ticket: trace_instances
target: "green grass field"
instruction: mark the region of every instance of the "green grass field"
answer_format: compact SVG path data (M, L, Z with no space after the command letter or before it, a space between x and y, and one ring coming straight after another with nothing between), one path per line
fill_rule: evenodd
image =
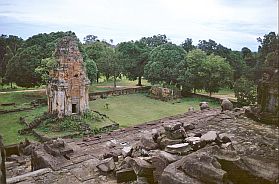
M3 136L4 140L4 144L10 144L17 143L21 141L24 141L25 138L28 138L29 140L33 140L36 139L32 136L24 135L19 135L17 131L25 127L21 124L19 122L19 118L22 117L26 117L26 120L30 122L31 121L36 117L43 114L46 110L47 112L47 108L45 105L44 107L40 107L35 109L35 110L26 111L10 113L8 114L1 114L0 117L0 134Z
M169 102L164 102L146 97L146 94L132 94L134 95L129 95L109 97L106 99L98 99L94 101L90 101L90 106L92 110L96 110L109 116L113 120L120 124L121 127L126 127L169 116L187 112L188 108L191 106L198 110L199 106L198 105L200 101L207 101L209 100L198 98L184 98L180 100ZM4 144L10 144L17 143L27 138L32 140L36 138L32 136L22 136L18 134L18 131L24 127L19 122L19 117L26 117L27 121L30 122L36 117L47 111L47 106L37 107L35 110L24 111L0 115L0 133L4 138ZM46 98L43 92L15 92L17 93L0 94L0 103L8 103L15 102L17 107L29 103L33 100L39 98ZM119 85L136 85L136 81L123 80ZM96 127L97 128L102 127L103 125L87 122L92 128ZM214 108L220 106L215 102L210 102L210 107ZM57 136L52 132L48 132L49 136ZM109 109L105 108L105 103L109 103ZM111 85L108 81L105 85ZM99 86L102 86L100 82Z
M112 79L111 79L108 81L103 80L105 79L101 79L99 83L95 83L90 86L90 92L103 91L107 91L112 89L107 86L113 86L114 84ZM137 80L131 81L124 77L120 80L121 79L117 79L116 84L118 86L128 86L126 87L132 86L136 86L138 82ZM142 79L142 85L146 86L151 84L146 81L148 80Z
M14 82L11 89L11 87L10 84L5 84L0 86L0 92L3 92L16 91L28 90L41 89L45 88L45 85L35 87L29 88L17 86Z
M109 97L106 99L100 99L90 102L91 109L96 110L102 113L108 115L112 119L118 123L119 123L121 127L126 127L165 117L182 113L187 112L189 107L194 107L197 111L199 108L199 101L207 101L209 100L198 98L184 98L178 101L168 102L163 102L155 99L151 99L144 94L134 94L132 95L125 95L121 96ZM219 104L215 102L210 102L210 107L219 107ZM107 110L104 104L109 103L109 107Z

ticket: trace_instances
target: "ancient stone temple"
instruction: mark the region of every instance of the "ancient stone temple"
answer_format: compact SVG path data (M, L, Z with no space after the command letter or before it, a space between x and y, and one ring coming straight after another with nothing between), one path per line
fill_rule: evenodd
M82 55L79 50L78 45L76 38L66 36L61 39L58 43L55 52L54 56L57 63L58 67L52 71L50 71L50 75L51 79L48 84L47 88L48 104L48 113L58 113L59 118L65 115L77 114L81 114L85 112L89 109L88 95L88 91L90 82L86 75L86 73Z
M278 123L279 119L279 104L278 106L279 100L279 56L277 51L276 53L272 53L272 56L270 53L270 57L267 58L266 63L266 67L263 68L263 74L262 78L259 83L258 88L258 104L260 108L260 118L263 122L270 123Z

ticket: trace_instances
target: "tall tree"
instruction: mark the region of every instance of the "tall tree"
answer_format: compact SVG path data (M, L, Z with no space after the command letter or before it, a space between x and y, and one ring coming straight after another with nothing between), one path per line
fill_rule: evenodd
M144 67L147 63L148 61L148 57L150 50L150 49L145 43L137 41L135 42L132 41L128 42L123 42L118 45L117 46L117 51L119 52L119 56L121 60L122 66L123 64L124 73L130 80L134 80L138 79L138 84L136 85L140 86L142 85L141 81L142 77L144 74Z
M85 43L86 44L91 44L95 42L96 42L98 37L94 35L88 35L84 37L83 40Z
M273 52L279 52L278 45L279 39L279 35L274 32L271 32L267 34L262 38L258 37L260 38L257 39L260 44L261 44L258 49L259 52L262 59L264 60L268 53Z
M28 47L24 49L13 57L9 62L7 67L6 76L7 80L17 82L15 83L19 86L26 87L32 87L37 85L40 84L41 80L41 76L36 73L35 74L35 70L40 64L42 56L41 55L41 49L43 49L38 46L33 45L35 46Z
M31 87L42 84L42 80L41 76L36 73L35 70L41 63L42 59L46 58L50 58L55 49L55 45L59 39L65 36L73 36L77 38L73 32L70 31L66 32L54 32L47 34L46 33L42 34L35 35L27 39L24 43L21 49L19 49L15 56L10 60L8 64L7 69L5 76L6 79L16 82L17 85L24 87ZM14 77L15 72L18 74Z
M49 72L57 67L58 63L56 61L54 57L49 57L51 58L46 58L42 59L40 65L35 68L35 73L39 75L40 77L41 75L41 81L42 83L40 84L46 84L50 79Z
M174 44L168 43L159 46L153 49L150 54L148 63L146 65L144 69L144 74L146 79L152 83L152 84L161 83L169 85L170 84L174 85L178 83L177 79L178 77L178 70L177 65L182 62L183 62L184 58L186 52L184 51L182 47L176 45Z
M158 35L154 35L151 37L144 37L140 39L140 42L144 43L148 46L154 48L161 45L168 43L168 39L166 35L164 33L163 35L159 34Z
M181 45L183 49L187 52L191 51L191 50L195 49L195 46L194 46L191 38L186 38L186 39Z
M101 74L105 76L107 81L108 81L111 76L113 76L114 80L114 85L116 86L115 82L117 77L119 76L122 70L121 65L119 62L119 60L118 53L112 48L107 48L105 51L105 53L101 55L101 57L97 59L98 66L97 67Z
M199 49L197 49L190 51L186 56L184 62L183 60L183 64L180 64L179 69L179 73L178 80L180 84L183 88L183 92L189 92L193 90L194 90L195 93L197 89L203 89L204 85L203 83L204 79L204 74L202 71L202 67L205 62L207 58L207 57L206 53Z
M208 41L204 40L199 40L199 43L197 47L202 50L206 52L208 55L216 52L217 48L217 44L218 45L214 40L209 39Z
M227 60L232 68L233 70L233 80L234 82L242 76L247 72L247 66L241 54L241 52L237 51L231 51L227 59ZM233 83L232 82L230 86L232 87Z
M0 78L2 82L4 81L3 79L6 73L7 66L9 62L16 53L17 53L18 49L22 47L23 43L23 39L13 35L5 36L7 35L1 35L0 38ZM5 80L5 82L11 82L12 85L12 81L9 81Z
M250 57L252 57L252 52L249 48L245 47L244 46L241 50L241 52L243 56L243 58Z
M107 44L103 42L97 41L92 44L88 45L84 45L86 55L87 55L89 59L90 59L97 63L96 64L98 69L97 74L97 83L98 83L101 73L106 73L105 70L106 67L102 66L103 62L102 64L99 59L102 57L104 58L106 54L106 53L112 48Z
M87 59L83 62L85 62L86 72L88 77L91 82L92 83L96 81L97 77L98 70L97 67L96 63L91 59Z
M230 66L225 60L225 59L219 56L217 56L213 54L212 54L208 56L207 57L206 62L203 63L201 72L203 72L204 78L204 87L205 91L209 92L210 96L211 96L213 92L218 92L221 87L228 84L231 80L232 76L232 70Z

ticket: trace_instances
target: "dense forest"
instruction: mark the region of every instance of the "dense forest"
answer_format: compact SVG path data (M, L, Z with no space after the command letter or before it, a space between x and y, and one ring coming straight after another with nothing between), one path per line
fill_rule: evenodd
M198 44L194 46L191 38L187 38L179 45L174 44L166 35L156 35L149 37L144 37L135 41L122 42L116 45L113 44L113 40L107 41L98 39L96 35L88 35L84 38L83 43L79 41L80 50L83 54L85 64L88 76L92 83L98 82L100 77L104 76L108 81L111 77L115 80L123 75L132 80L138 80L138 85L141 85L141 80L144 76L151 84L160 84L168 87L181 89L184 94L198 90L204 90L210 94L216 92L222 87L228 87L234 89L237 97L244 98L243 104L247 104L255 103L256 89L257 83L261 76L262 68L270 62L278 62L278 34L271 32L257 39L259 43L258 52L252 52L249 48L244 47L239 51L234 51L213 40L200 40ZM56 65L53 55L57 41L64 36L72 36L77 38L74 32L69 31L67 32L53 32L48 34L44 33L35 35L25 40L17 36L11 35L1 35L0 40L0 84L5 85L14 83L18 86L25 87L31 87L43 85L48 82L48 71Z

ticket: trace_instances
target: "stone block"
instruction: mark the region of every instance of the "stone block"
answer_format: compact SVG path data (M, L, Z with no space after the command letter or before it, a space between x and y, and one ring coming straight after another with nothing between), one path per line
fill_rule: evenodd
M202 135L200 141L211 142L215 141L217 139L217 135L216 131L210 131L206 133L207 134Z
M169 153L181 155L184 155L190 152L192 149L189 143L182 143L178 144L170 145L166 146L165 151Z
M99 164L96 166L100 171L105 172L109 172L114 170L115 168L115 164L113 158L106 158L108 159L101 160Z
M137 176L132 168L126 168L128 169L124 169L118 170L116 171L116 175L117 183L126 182L135 181L137 178Z

